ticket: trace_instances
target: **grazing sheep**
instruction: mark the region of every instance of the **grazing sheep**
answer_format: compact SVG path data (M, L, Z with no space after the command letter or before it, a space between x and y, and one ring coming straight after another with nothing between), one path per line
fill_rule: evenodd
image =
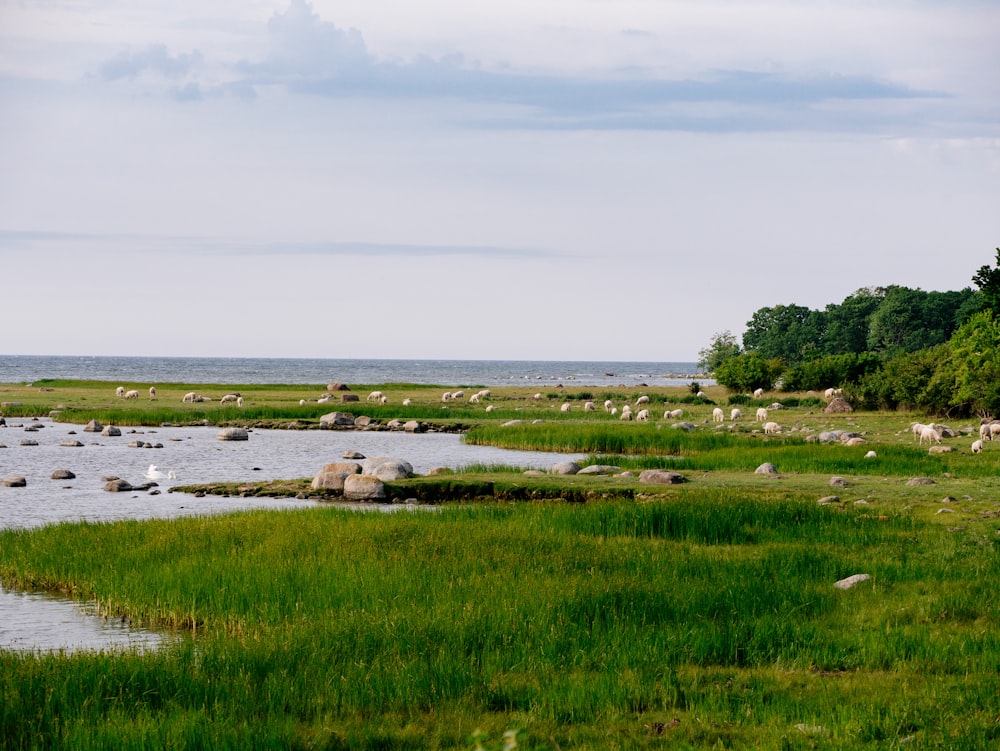
M236 402L237 406L241 408L244 406L244 399L242 396L238 396Z
M331 397L330 395L324 395L317 399L318 404L319 403L326 403L330 401Z
M737 421L741 419L742 415L741 410L737 408L733 408L730 413L730 417L731 421Z
M220 399L220 405L233 403L237 402L238 395L234 394L227 394Z
M157 391L155 386L151 386L150 388L149 386L149 394L150 400L154 400L156 399Z
M971 449L974 454L979 454L983 452L984 444L983 440L977 440L972 443Z
M683 409L676 409L671 411L666 411L664 414L664 419L680 419L683 415Z
M300 399L299 401L299 405L302 406L306 405L307 403L308 402L304 399Z
M465 398L464 397L464 392L463 390L459 390L452 393L452 398L456 400Z
M941 436L932 426L925 426L920 430L919 443L921 446L926 440L929 445L932 441L941 444Z
M571 408L571 404L568 402L566 402L561 405L560 410L561 412L565 413L570 412Z
M410 398L405 398L402 402L402 406L411 406L412 402Z
M874 450L870 450L865 454L864 458L869 459L877 458L877 454Z
M991 435L991 440L993 440L992 436L1000 434L1000 422L994 421L989 424Z
M618 414L618 408L616 407L612 407L610 411L610 415L614 416Z
M756 410L756 421L767 421L768 416L768 412L766 408L761 407Z
M754 398L760 398L764 395L764 391L762 388L758 388L753 391L753 394Z
M116 390L116 396L120 398L123 398L126 392L125 388L123 386L119 386Z
M379 401L383 397L383 393L380 391L372 391L367 397L367 401Z
M480 401L480 395L481 394L477 393L470 396L469 401L470 404L479 403Z
M488 414L489 413L494 411L494 405L490 404L489 406L488 404L485 410Z
M781 430L779 424L775 422L766 422L763 427L765 434L776 434L781 433Z
M911 432L913 433L915 439L919 440L922 430L927 426L921 423L917 422L912 422L910 425Z
M441 399L442 402L446 402L450 401L454 398L453 397L451 392L444 392Z
M484 389L479 392L482 399L489 399L491 396L491 391L488 389Z
M124 399L138 399L139 395L138 390L130 390L125 392Z
M702 398L707 398L707 394L704 392L699 390L696 394L697 397Z
M387 396L381 396L378 402L382 405L388 404L388 400Z
M535 393L532 398L535 401L540 401L542 398L542 394L540 393Z
M824 392L824 397L828 399L829 399L833 398L835 389L831 388L827 388Z
M635 417L636 421L648 422L650 414L648 409L643 409L636 413Z
M650 400L647 395L641 395L636 401L636 406L643 404L648 404Z
M613 402L609 399L604 402L604 408L606 412L610 412L613 406Z
M623 407L622 411L619 418L622 421L630 421L633 419L633 415L630 409L627 409L627 407Z
M593 402L591 401L587 401L584 405L584 411L595 411L595 406Z
M717 407L713 409L712 416L714 422L724 422L724 413L722 409Z
M196 392L187 392L182 399L182 403L193 403L199 401L199 397Z

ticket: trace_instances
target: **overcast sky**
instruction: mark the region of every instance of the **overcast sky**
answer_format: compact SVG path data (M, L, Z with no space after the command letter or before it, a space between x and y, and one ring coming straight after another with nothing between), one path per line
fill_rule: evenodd
M718 330L740 333L756 309L783 303L822 308L865 286L897 284L929 290L961 290L1000 247L1000 13L997 0L425 0L419 3L396 0L0 0L0 353L24 354L692 361Z

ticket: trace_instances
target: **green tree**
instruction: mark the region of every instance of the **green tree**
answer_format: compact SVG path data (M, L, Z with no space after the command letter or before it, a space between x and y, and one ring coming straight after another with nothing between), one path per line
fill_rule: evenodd
M784 369L784 366L780 359L774 358L769 359L762 356L758 353L744 353L721 361L715 372L715 380L732 392L747 392L760 388L771 390Z
M779 305L774 307L765 307L756 311L747 325L743 340L745 350L754 352L766 359L778 358L790 364L795 364L823 352L822 345L822 333L825 327L825 313L797 305Z
M971 317L968 322L957 330L949 343L951 351L950 362L954 380L953 404L966 406L968 411L976 411L984 415L1000 415L1000 318L990 310L985 310Z
M992 311L996 317L1000 317L1000 248L996 248L996 266L992 268L987 265L981 266L973 277L973 281L977 286L982 296L983 308Z
M862 288L845 298L842 303L828 305L825 310L825 330L823 334L823 352L828 355L859 354L868 351L868 337L871 318L882 302L885 295L885 288Z
M730 330L714 333L709 347L699 351L698 366L705 372L711 373L715 371L723 360L741 354L741 349L736 337Z
M958 292L926 292L922 290L896 286L886 288L885 297L871 318L868 339L869 349L890 357L900 353L913 352L946 342L957 328L959 317L964 305L974 294L970 287Z

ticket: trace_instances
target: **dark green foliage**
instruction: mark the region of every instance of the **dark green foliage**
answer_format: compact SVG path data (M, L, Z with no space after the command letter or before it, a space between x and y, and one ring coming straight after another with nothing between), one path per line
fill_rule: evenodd
M824 314L799 305L779 305L758 309L747 324L742 339L747 351L758 355L765 359L780 359L787 363L796 363L815 353L820 352L818 348L824 326Z
M876 371L882 362L873 353L830 355L814 358L788 368L782 376L782 389L786 391L818 391L833 387L837 387L856 382L866 375Z
M973 277L973 281L978 288L980 295L980 304L983 309L992 311L995 317L1000 318L1000 248L996 248L996 265L992 268L987 265L981 266Z
M871 318L868 339L868 350L891 356L903 352L912 352L946 342L958 326L959 312L962 306L973 294L970 288L957 292L925 292L919 289L892 286L887 289L883 300Z
M953 390L953 403L965 406L984 415L1000 415L1000 318L989 309L972 316L953 336L950 343L951 351L949 367L946 372L939 372L937 376L942 389L951 386ZM951 379L945 381L945 374Z
M948 408L950 395L941 395L940 390L932 387L932 382L939 370L945 367L950 354L950 348L946 343L912 353L904 353L890 359L877 371L863 377L856 387L850 387L844 391L856 406L868 409L893 409L902 408L923 410L940 413Z
M768 359L757 352L750 352L730 358L722 362L715 373L716 381L731 391L752 391L758 388L770 390L778 379L784 368L782 361L777 359Z
M735 335L730 330L714 333L710 346L699 352L698 366L703 370L710 373L715 371L721 362L726 359L741 354L741 348Z

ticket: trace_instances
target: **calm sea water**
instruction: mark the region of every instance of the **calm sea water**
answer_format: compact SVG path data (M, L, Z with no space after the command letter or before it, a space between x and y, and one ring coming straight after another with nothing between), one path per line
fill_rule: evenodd
M300 384L324 385L331 382L366 385L393 383L407 383L449 386L490 386L513 385L527 381L568 382L589 386L646 385L684 385L695 379L708 385L713 382L698 375L696 362L630 362L346 359L91 357L0 355L0 383L28 383L44 379L80 379L135 383Z

